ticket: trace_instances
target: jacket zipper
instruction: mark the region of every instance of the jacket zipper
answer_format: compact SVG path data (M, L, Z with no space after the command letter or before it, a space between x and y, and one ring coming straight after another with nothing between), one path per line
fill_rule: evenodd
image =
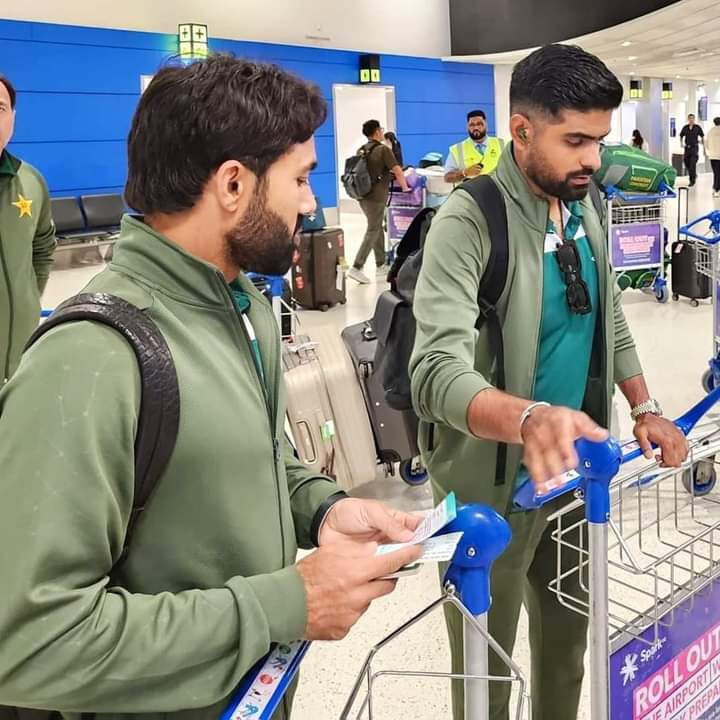
M280 458L279 442L276 436L268 390L253 355L252 342L238 311L231 293L226 283L222 280L226 294L232 304L235 318L240 326L242 335L250 352L252 363L265 403L272 440L273 471L275 480L275 484L281 540L281 552L283 568L287 563L285 544L285 532L282 514L282 506L278 472L277 468Z
M3 372L2 381L7 379L9 375L9 370L11 346L14 326L14 305L9 274L5 257L2 239L0 237L0 264L2 268L8 295L8 303L9 315L7 345Z

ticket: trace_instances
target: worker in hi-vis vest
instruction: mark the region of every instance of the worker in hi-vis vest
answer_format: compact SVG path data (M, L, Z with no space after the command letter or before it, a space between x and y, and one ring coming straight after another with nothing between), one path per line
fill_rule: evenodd
M503 140L493 137L488 137L486 116L483 110L473 110L467 114L468 130L468 138L450 147L445 166L445 181L454 184L462 182L468 178L476 177L481 174L490 174L496 169L503 149Z

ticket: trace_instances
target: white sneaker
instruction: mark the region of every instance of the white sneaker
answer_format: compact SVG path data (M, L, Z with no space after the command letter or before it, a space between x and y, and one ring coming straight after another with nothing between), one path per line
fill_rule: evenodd
M387 276L390 270L390 266L386 264L377 267L376 271L378 276Z
M713 194L713 198L720 198L720 191L714 191Z
M364 272L354 267L351 267L346 276L360 284L369 284L370 280Z

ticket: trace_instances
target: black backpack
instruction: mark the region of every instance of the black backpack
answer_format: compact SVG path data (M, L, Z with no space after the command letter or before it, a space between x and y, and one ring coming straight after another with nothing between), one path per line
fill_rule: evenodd
M137 358L141 379L141 404L135 443L135 462L133 507L128 523L122 552L110 572L111 576L126 558L133 531L171 457L177 438L180 414L180 399L176 369L167 343L156 325L145 312L121 298L108 294L80 294L59 305L47 321L37 328L26 345L26 350L51 329L63 323L87 320L101 323L119 332L130 344ZM17 718L31 720L55 720L61 718L58 712L13 708ZM83 720L93 720L95 713L82 713ZM0 717L3 712L6 708L0 708Z
M373 177L370 173L368 163L369 156L376 147L383 147L379 142L374 145L367 145L360 149L357 154L351 157L346 160L344 172L341 178L342 183L348 196L356 200L362 200L370 194L375 183L379 181L381 177Z
M413 310L414 292L422 264L423 252L422 246L405 259L397 276L396 289L385 292L378 298L373 323L378 342L374 363L374 367L382 379L387 404L394 409L406 411L412 410L411 385L409 371L409 364L415 340L416 325ZM490 176L480 176L458 187L454 192L467 192L475 200L486 220L491 241L490 255L479 286L478 301L479 312L475 327L479 329L487 325L492 352L496 360L497 374L495 386L500 390L505 390L504 347L502 329L496 307L506 283L509 255L506 207L502 193ZM504 483L507 449L506 444L499 444L496 470L496 484Z

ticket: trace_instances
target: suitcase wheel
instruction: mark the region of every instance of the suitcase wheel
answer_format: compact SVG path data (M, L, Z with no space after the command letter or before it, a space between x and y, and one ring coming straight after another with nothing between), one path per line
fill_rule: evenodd
M679 301L680 296L676 293L675 292L672 296L673 301L677 302L678 301Z
M693 298L690 301L691 306L696 308L697 307L699 306L699 302L698 300Z
M318 309L322 312L327 312L329 309L329 305L325 304L322 304L318 306Z
M399 467L399 473L404 482L412 486L418 486L424 484L428 478L428 474L425 467L415 459L403 460Z

